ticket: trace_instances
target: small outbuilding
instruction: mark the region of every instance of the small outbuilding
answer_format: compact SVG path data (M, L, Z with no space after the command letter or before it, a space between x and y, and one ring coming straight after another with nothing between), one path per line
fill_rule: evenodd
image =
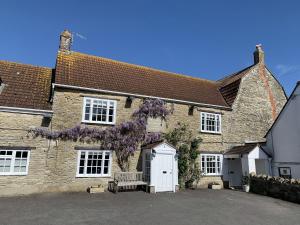
M271 171L270 163L271 157L262 147L259 143L249 143L242 146L235 146L225 153L224 152L223 170L224 178L223 176L224 181L229 181L229 186L234 187L238 187L242 185L241 181L243 176L247 176L251 173L258 174L262 174L269 175Z
M151 193L162 192L176 192L178 185L178 165L177 152L175 147L168 143L164 141L160 141L155 143L149 144L142 147L143 169L144 176L145 180L148 184L149 190Z

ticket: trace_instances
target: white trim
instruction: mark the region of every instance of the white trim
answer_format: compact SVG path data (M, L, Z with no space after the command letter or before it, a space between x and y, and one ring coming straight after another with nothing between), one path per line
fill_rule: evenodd
M222 132L222 115L219 113L203 112L201 112L200 115L200 131L204 133L206 133L221 134ZM204 118L205 116L205 120L206 122L207 114L210 114L215 116L219 116L219 131L209 131L206 129L203 130L202 127L202 115L205 115ZM207 125L205 124L204 124L205 126Z
M0 176L24 176L28 175L29 164L30 158L30 150L25 150L21 149L15 150L5 149L1 149L0 151L12 151L12 155L10 157L8 156L0 156L0 158L9 158L11 159L10 170L9 172L0 172ZM13 172L16 158L16 152L19 152L17 151L26 152L27 152L26 171L24 172Z
M231 110L231 108L229 107L217 105L202 103L193 102L189 101L173 99L169 98L164 98L162 97L145 95L129 93L125 92L113 91L102 89L98 89L81 87L69 85L59 84L53 83L53 91L55 87L69 88L72 89L89 91L96 92L103 92L113 94L121 95L138 97L145 98L159 98L159 99L168 101L181 103L194 105L211 108L217 108L227 110Z
M200 154L200 165L201 171L204 176L220 176L222 175L223 159L223 155L221 154L214 154L206 153L204 154ZM219 156L220 158L220 173L217 172L217 166L215 167L216 173L206 173L206 169L207 165L206 164L204 169L203 170L202 163L202 156L206 156L204 157L211 156L215 156L215 157ZM214 162L217 163L217 160ZM205 162L207 162L206 159Z
M43 110L27 108L10 107L4 106L0 106L0 112L4 112L19 113L27 114L40 115L47 116L51 117L53 113L53 111L51 110Z
M112 151L110 150L78 150L77 157L77 164L76 173L76 177L80 178L97 177L105 178L106 177L111 177L112 159ZM105 155L105 153L109 152L109 161L108 172L107 174L103 174L103 168L101 168L102 173L100 174L87 174L86 171L87 166L85 164L84 166L84 174L79 174L80 164L80 162L81 152L85 152L85 163L87 162L88 154L90 152L99 152L99 151L103 152L102 159L102 167L104 167Z
M116 122L116 114L117 102L116 100L104 99L92 97L84 97L83 101L82 114L82 121L83 123L98 124L103 124L114 125ZM105 101L107 102L108 107L106 115L107 120L106 122L102 121L92 121L93 109L93 104L94 100ZM89 120L85 120L85 114L86 100L91 100L90 105L90 111ZM108 122L109 116L109 106L110 102L113 102L114 105L113 120L112 122Z

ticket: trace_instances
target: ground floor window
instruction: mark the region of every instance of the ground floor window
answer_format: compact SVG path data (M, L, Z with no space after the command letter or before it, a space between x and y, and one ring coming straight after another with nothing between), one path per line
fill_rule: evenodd
M28 173L29 158L30 152L29 150L5 150L1 149L0 152L0 175L27 175Z
M204 175L221 175L222 173L222 154L202 154L200 155L201 161L201 170Z
M97 177L110 176L111 172L111 151L99 150L79 150L78 153L77 173L77 177Z

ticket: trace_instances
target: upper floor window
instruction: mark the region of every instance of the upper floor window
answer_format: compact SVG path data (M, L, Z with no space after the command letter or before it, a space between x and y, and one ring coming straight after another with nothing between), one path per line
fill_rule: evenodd
M201 154L201 170L204 175L221 175L222 173L222 154Z
M0 150L0 175L27 175L28 171L29 159L30 151L28 150Z
M110 100L91 98L85 97L84 100L83 112L83 116L82 120L83 122L87 122L103 124L113 124L115 123L116 111L116 101L114 100Z
M201 112L201 130L202 132L217 133L221 133L221 116L220 114L216 114L212 113Z

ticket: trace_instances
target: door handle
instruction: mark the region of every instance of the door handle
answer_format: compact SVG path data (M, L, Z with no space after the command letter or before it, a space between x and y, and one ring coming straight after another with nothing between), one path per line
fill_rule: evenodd
M167 172L168 171L163 171L163 174L166 174Z

